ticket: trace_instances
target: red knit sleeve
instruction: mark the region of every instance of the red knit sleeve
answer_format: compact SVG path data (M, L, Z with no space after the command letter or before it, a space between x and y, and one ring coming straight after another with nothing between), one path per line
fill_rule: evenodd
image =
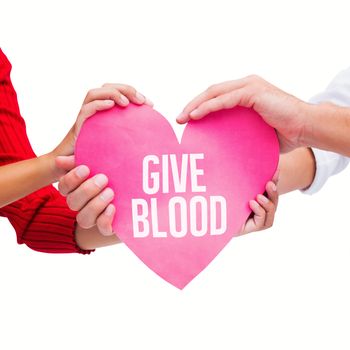
M75 238L76 212L71 211L68 207L65 200L53 186L48 186L4 207L0 208L0 215L8 218L15 230L17 235L17 242L20 244L25 244L32 249L38 251L52 253L70 253L75 252L84 254L92 252L80 249L76 243ZM25 123L20 114L16 93L13 87L10 79L11 65L7 58L0 49L0 166L18 161L36 157L28 140Z

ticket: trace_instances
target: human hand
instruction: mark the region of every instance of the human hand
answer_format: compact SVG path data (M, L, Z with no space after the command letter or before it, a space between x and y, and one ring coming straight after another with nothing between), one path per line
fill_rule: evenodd
M113 235L112 224L115 212L115 207L111 202L114 197L114 193L112 189L108 187L108 178L103 174L98 174L88 180L90 171L88 166L82 165L75 167L74 156L67 157L63 156L56 158L56 166L68 173L60 178L58 186L60 193L66 197L68 207L72 210L79 211L76 218L77 222L82 228L87 229L96 225L100 233L104 235Z
M256 200L250 200L249 205L252 210L252 214L251 215L243 226L239 235L247 234L248 233L267 229L273 226L274 219L275 213L277 209L278 201L278 193L277 189L278 177L278 170L274 176L272 180L267 183L266 188L266 192L267 196L260 194L256 197Z
M228 109L238 106L252 108L270 125L276 129L280 144L281 153L290 151L298 147L302 146L302 138L306 120L311 105L281 90L258 76L249 76L242 79L224 82L210 87L191 101L177 118L177 122L181 124L188 122L190 119L197 120L202 118L209 113L224 109Z
M107 235L112 235L112 224L115 212L115 207L111 202L114 196L113 190L107 187L108 181L107 177L103 174L98 174L91 179L87 179L90 172L88 168L84 164L75 168L75 164L73 154L76 140L82 125L86 119L92 116L98 111L106 110L111 108L116 105L125 107L131 102L139 105L146 104L153 106L152 102L146 98L132 87L127 85L119 84L104 84L101 88L90 90L87 95L84 101L75 123L65 138L61 143L53 152L55 159L54 171L59 182L59 190L61 194L67 197L67 203L70 209L78 211L77 218L77 223L83 228L87 229L96 225L100 233Z
M56 148L53 152L55 156L68 156L73 155L75 143L81 128L86 119L87 119L93 115L98 111L107 110L116 105L123 107L125 107L131 102L138 105L147 104L153 107L153 103L134 88L128 85L120 84L104 84L101 88L93 89L89 91L85 98L82 106L75 123L64 139Z

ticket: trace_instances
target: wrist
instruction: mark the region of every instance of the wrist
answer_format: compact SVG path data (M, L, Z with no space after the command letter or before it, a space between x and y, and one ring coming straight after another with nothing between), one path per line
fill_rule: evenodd
M47 172L48 181L49 183L53 183L57 182L62 175L62 170L57 167L56 164L55 159L58 155L55 151L55 150L51 152L41 156L39 158Z
M291 101L286 101L285 104L288 108L287 107L285 111L283 106L278 112L280 114L280 118L277 118L277 123L276 129L279 134L280 140L280 149L281 153L287 153L297 148L306 146L305 145L306 140L305 135L307 129L308 131L308 120L310 112L309 110L311 105L303 101L291 96Z
M52 152L55 156L55 157L60 156L70 156L74 154L74 148L76 139L74 135L74 127L72 127L65 137L60 143Z
M302 113L301 131L299 139L299 147L310 147L314 146L315 135L317 120L319 116L323 113L324 105L316 105L308 103L305 103Z
M75 239L77 246L81 249L85 250L89 250L98 248L113 245L121 242L116 235L106 236L102 235L98 230L97 226L93 226L93 227L88 229L84 229L79 225L77 225L75 233Z

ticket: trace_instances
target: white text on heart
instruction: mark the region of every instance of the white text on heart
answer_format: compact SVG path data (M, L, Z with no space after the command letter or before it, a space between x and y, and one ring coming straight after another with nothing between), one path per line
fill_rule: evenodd
M197 161L204 160L204 153L197 153L193 154L182 154L179 167L177 161L177 156L174 154L166 154L159 157L155 155L148 155L143 158L143 168L142 183L144 193L148 195L154 195L160 192L166 194L170 192L181 193L189 192L196 193L201 193L204 195L195 195L188 200L181 196L177 196L171 197L168 203L167 213L168 219L168 228L159 228L158 207L158 203L157 198L152 197L149 201L143 198L132 199L132 210L133 232L135 238L142 238L147 237L151 232L153 237L157 238L166 237L170 235L176 238L181 238L185 236L189 233L196 237L200 237L206 234L215 235L221 235L225 233L227 229L227 207L226 200L223 196L217 195L205 196L206 186L199 184L199 177L204 175L204 170L198 166ZM187 188L188 170L191 184L190 191ZM170 180L171 174L172 182Z

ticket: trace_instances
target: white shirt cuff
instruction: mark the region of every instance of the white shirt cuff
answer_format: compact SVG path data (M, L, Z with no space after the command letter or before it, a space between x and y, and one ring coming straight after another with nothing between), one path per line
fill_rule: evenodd
M348 164L350 159L335 153L314 148L312 148L313 153L315 158L316 170L314 179L312 183L308 189L302 190L303 193L311 195L319 191L324 185L327 182L328 178L342 171Z
M319 191L327 181L328 178L342 171L348 164L350 159L339 154L318 149L312 148L315 157L316 171L314 180L310 187L302 192L306 194L313 194ZM316 104L323 102L331 102L340 106L350 106L350 67L348 69L341 71L331 82L323 92L313 97L310 101L311 103Z

